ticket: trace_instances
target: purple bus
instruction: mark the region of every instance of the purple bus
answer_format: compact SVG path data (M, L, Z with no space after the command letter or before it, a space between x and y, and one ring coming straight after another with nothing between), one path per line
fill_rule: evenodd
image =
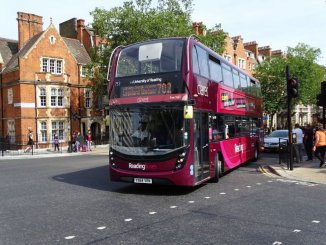
M109 131L110 137L109 164L111 181L121 181L133 183L156 184L166 184L184 186L195 186L209 180L217 182L224 172L232 169L249 160L256 160L262 148L263 138L261 127L262 123L262 103L260 85L258 81L199 42L196 37L192 36L188 38L168 38L153 40L116 48L112 54L110 61L108 77L109 111Z

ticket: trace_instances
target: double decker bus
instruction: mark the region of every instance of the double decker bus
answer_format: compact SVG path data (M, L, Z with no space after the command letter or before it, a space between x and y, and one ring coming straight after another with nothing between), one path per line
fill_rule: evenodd
M217 182L224 172L232 169L249 160L256 160L262 146L263 135L261 134L262 102L259 81L244 72L210 49L199 42L196 37L192 36L187 38L168 38L153 40L116 48L111 56L108 75L109 111L110 126L109 131L110 140L109 163L111 181L121 181L134 183L157 184L168 184L184 186L195 186L211 179Z

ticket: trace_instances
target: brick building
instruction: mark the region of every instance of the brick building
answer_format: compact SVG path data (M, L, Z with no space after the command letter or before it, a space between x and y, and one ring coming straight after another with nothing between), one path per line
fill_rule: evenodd
M92 93L91 86L91 81L85 78L86 67L91 61L88 51L98 41L97 36L85 27L83 20L71 19L62 36L52 23L43 31L42 17L33 14L17 12L18 28L18 41L0 38L0 84L1 88L0 101L0 137L7 137L13 147L24 148L26 144L28 129L33 130L34 138L39 148L46 148L52 146L53 134L58 133L61 144L67 144L73 132L79 131L82 135L86 135L87 129L91 129L94 136L102 133L105 129L103 122L103 110L99 109L95 104L96 99ZM74 35L66 35L70 31L75 30Z

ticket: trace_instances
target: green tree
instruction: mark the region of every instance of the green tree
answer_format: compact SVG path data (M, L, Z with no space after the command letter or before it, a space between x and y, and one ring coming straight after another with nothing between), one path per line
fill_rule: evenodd
M99 72L90 78L95 82L94 89L97 95L103 95L103 86L106 75L110 54L115 47L122 45L126 45L141 41L167 37L189 36L193 34L191 17L192 9L192 0L158 0L156 6L153 5L151 0L131 0L123 3L123 7L115 7L109 10L98 8L91 12L93 19L92 27L99 36L104 38L108 41L104 51L100 52L95 48L92 58L93 62L89 67ZM214 28L206 30L206 36L200 35L199 39L205 44L217 52L222 53L225 45L225 34L220 27L220 25L216 25Z
M268 59L258 66L255 71L255 77L261 81L264 104L264 111L271 116L280 111L286 108L287 94L286 87L287 85L285 71L287 63L290 67L290 73L298 78L299 84L299 97L293 100L293 106L300 103L307 105L316 103L316 96L320 91L320 84L323 80L325 76L325 68L317 64L317 61L321 53L320 49L316 49L300 42L295 48L288 47L286 53L286 57L277 57Z

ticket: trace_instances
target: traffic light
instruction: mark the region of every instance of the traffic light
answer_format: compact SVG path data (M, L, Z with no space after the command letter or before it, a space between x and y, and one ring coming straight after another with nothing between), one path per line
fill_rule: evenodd
M288 91L288 96L292 97L290 98L295 98L299 96L299 82L297 78L296 77L292 77L288 79L288 85L287 83Z
M326 95L320 94L318 94L317 97L317 106L326 106Z

